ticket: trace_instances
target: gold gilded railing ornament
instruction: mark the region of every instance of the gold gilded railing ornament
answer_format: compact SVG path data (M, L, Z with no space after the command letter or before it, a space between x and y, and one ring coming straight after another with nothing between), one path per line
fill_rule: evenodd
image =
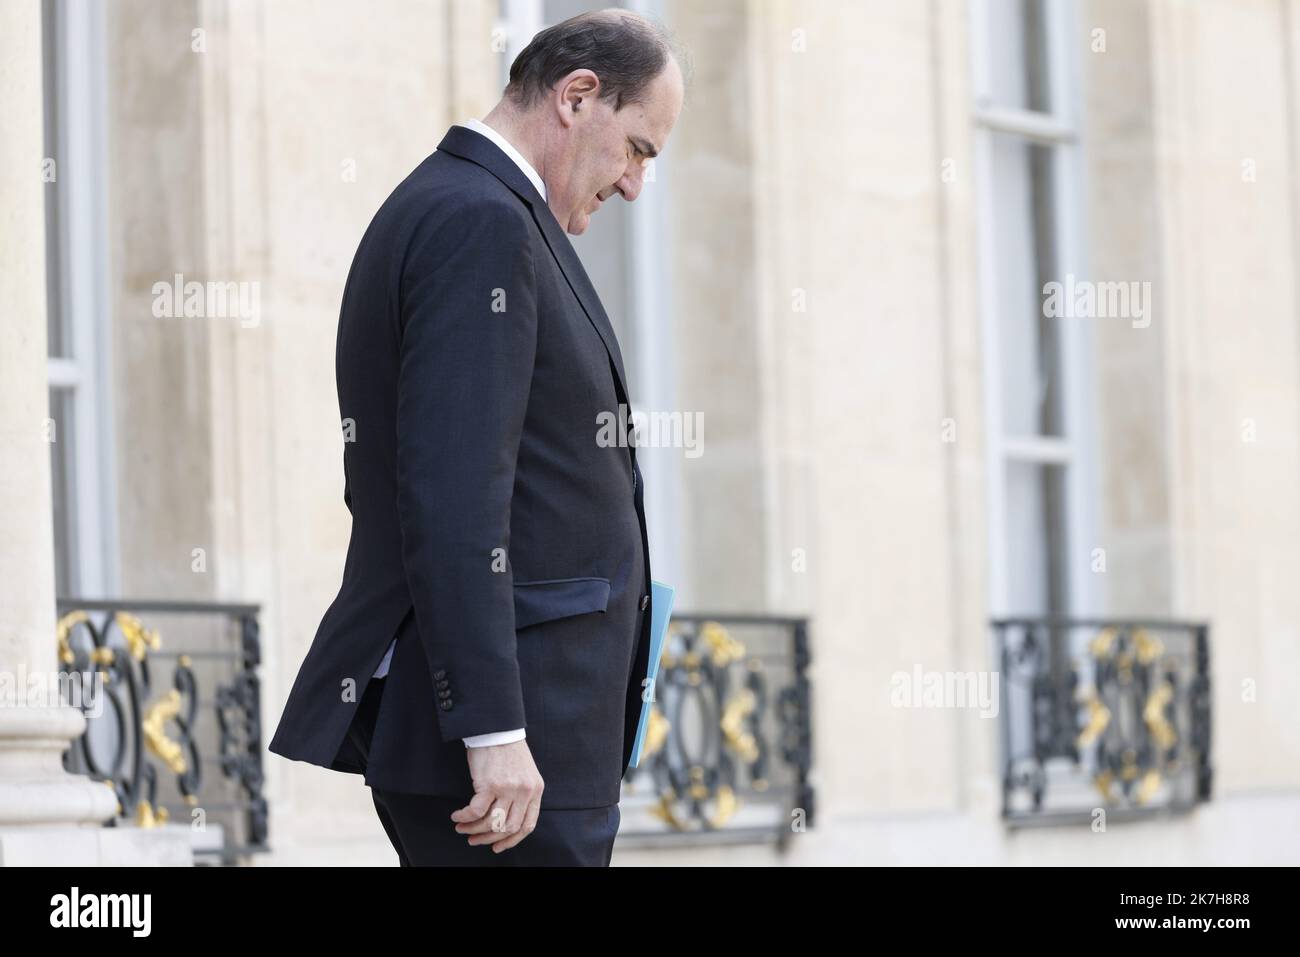
M684 822L674 813L673 806L677 798L676 792L669 788L660 795L658 801L648 809L649 815L661 821L675 830L683 832L687 829Z
M714 810L706 819L709 827L716 829L724 827L737 811L739 806L739 801L734 790L729 785L722 785L713 792ZM678 799L676 792L670 789L659 797L658 802L647 810L649 814L680 833L689 830L688 823L674 811L674 806ZM697 783L690 785L693 793L703 787L704 795L708 796L708 789Z
M1143 709L1143 718L1153 739L1161 749L1168 749L1176 743L1177 735L1165 714L1165 710L1174 697L1174 690L1171 684L1165 681L1152 691Z
M1087 710L1087 723L1077 739L1077 746L1081 748L1089 746L1099 739L1109 725L1111 718L1111 712L1100 699L1095 689L1089 689L1083 702Z
M169 813L166 808L161 806L156 809L146 800L141 799L137 804L136 817L136 825L142 828L150 828L162 826L169 820Z
M700 639L709 649L714 666L720 668L743 659L746 653L745 646L737 640L719 623L710 621L702 624L699 635Z
M64 664L69 665L75 664L75 655L71 648L70 637L72 630L78 625L89 621L89 617L85 611L74 611L66 614L58 620L56 630L59 660Z
M1116 627L1106 627L1089 643L1089 651L1092 657L1097 660L1103 660L1109 658L1113 653L1118 634Z
M1140 663L1148 665L1162 657L1165 651L1165 646L1159 639L1152 636L1143 628L1134 629L1133 636L1134 644L1137 650L1137 656Z
M698 764L690 766L689 773L690 783L688 788L691 798L700 801L706 801L710 796L710 791L704 780L706 770Z
M682 630L678 622L669 622L667 637L663 645L660 660L660 672L678 667L678 660L671 650L676 644L672 639L682 634Z
M1113 661L1117 681L1122 685L1132 684L1134 664L1149 668L1162 658L1166 650L1163 642L1143 628L1136 628L1131 631L1132 648L1120 647L1120 629L1111 625L1103 629L1089 643L1088 650L1095 661ZM1130 747L1121 752L1118 778L1109 767L1094 774L1094 784L1108 802L1119 799L1113 790L1116 781L1139 782L1134 792L1135 804L1146 804L1157 794L1164 779L1160 767L1140 767L1136 750ZM1165 680L1151 691L1142 707L1142 719L1155 745L1164 752L1177 743L1177 733L1166 715L1166 710L1175 697L1175 689ZM1113 717L1094 686L1079 696L1079 701L1086 709L1086 724L1076 740L1079 747L1087 747L1101 740Z
M1104 800L1108 803L1112 803L1116 800L1116 796L1112 792L1112 786L1114 782L1114 775L1108 768L1094 776L1094 784Z
M1162 776L1156 769L1149 769L1143 777L1135 792L1135 802L1140 805L1145 804L1158 792L1162 782Z
M657 703L652 703L641 757L642 761L660 752L663 748L671 729L671 723L662 712ZM676 660L669 650L671 644L671 640L665 640L660 659L660 674L676 666ZM678 623L670 622L668 629L668 639L681 634L681 629Z
M59 661L65 665L73 667L76 663L76 655L71 646L70 637L76 626L90 621L88 613L79 610L67 613L60 618L56 625L57 648ZM91 664L97 665L103 668L112 664L115 660L112 647L95 645L89 649L87 656ZM106 682L111 677L109 673L101 671L101 675Z
M167 736L165 728L166 723L175 718L181 711L181 696L178 690L172 689L160 699L148 707L142 721L142 727L148 749L163 761L173 773L180 775L185 773L187 766L181 745Z
M125 612L116 612L114 620L124 639L132 656L138 661L144 661L148 650L158 651L161 646L161 637L157 630L145 628L141 620ZM66 665L75 664L76 657L71 647L70 638L73 629L78 625L89 622L89 616L85 611L77 610L63 615L58 621L56 627L59 660ZM89 652L91 662L102 666L112 664L115 659L113 649L106 645L93 647Z
M757 700L752 690L745 687L732 697L724 706L720 722L724 743L746 763L751 764L758 760L760 755L756 739L744 727L745 720L754 713L757 707Z
M662 713L656 704L651 706L642 753L642 761L651 756L660 752L664 746L671 728L671 723Z
M146 629L141 621L137 618L124 612L117 612L115 616L115 621L128 645L131 654L138 661L144 661L148 651L159 651L161 646L161 640L159 632L153 629Z
M723 785L715 791L716 811L709 821L710 826L716 829L724 826L735 814L739 806L739 801L733 789L729 786Z
M703 658L698 652L689 651L682 656L681 665L684 671L687 683L692 687L698 687L703 683L704 677L701 668Z

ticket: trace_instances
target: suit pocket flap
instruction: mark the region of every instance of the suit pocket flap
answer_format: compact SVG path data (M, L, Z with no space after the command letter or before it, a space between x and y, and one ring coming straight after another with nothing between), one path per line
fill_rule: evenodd
M520 629L547 621L588 613L606 611L611 589L609 579L589 577L514 583L515 627Z

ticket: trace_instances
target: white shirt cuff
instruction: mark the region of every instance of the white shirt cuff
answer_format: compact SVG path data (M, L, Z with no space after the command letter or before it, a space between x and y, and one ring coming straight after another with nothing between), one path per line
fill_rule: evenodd
M465 746L470 748L491 746L505 744L525 739L525 729L521 728L508 731L494 732L471 736L463 739Z

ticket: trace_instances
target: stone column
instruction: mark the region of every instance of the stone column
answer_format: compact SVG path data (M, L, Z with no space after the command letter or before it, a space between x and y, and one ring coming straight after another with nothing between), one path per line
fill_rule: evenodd
M40 0L16 0L0 5L0 91L7 105L0 141L0 319L0 683L0 864L97 864L103 862L103 822L116 812L117 800L108 785L64 771L61 754L85 729L85 719L77 709L41 701L29 706L23 693L31 677L48 678L57 672L50 455L45 426L48 417L44 237L43 133Z

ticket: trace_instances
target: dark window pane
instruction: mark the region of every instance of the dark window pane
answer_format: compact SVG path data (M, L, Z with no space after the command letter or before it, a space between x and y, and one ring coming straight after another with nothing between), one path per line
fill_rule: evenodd
M50 389L50 417L54 421L50 432L51 463L56 582L56 593L59 597L75 594L79 587L75 570L75 481L73 400L71 391L63 389Z
M989 0L990 8L989 37L992 106L1015 108L1048 113L1052 112L1046 21L1046 0Z
M58 79L60 66L58 33L59 29L58 4L51 0L45 0L42 6L44 89L44 159L54 161L55 180L45 182L45 229L47 304L47 352L50 357L68 357L72 355L71 337L68 333L66 313L61 293L62 273L61 263L62 195L60 182L64 174L59 126L62 96ZM43 164L42 173L44 179L45 168Z

